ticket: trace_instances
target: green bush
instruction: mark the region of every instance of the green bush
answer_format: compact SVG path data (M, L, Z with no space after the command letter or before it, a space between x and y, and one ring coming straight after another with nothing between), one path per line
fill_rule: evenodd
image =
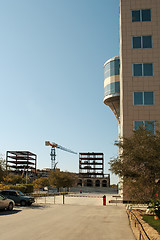
M33 191L33 184L19 184L15 185L3 185L3 188L1 189L9 189L18 190L24 193L32 193Z
M24 193L25 193L26 189L26 186L22 184L18 185L9 185L9 189L18 190Z
M160 200L158 199L154 200L151 200L151 204L152 204L151 208L154 209L152 211L160 220Z
M25 185L25 193L32 193L33 191L33 184L23 184L24 187Z

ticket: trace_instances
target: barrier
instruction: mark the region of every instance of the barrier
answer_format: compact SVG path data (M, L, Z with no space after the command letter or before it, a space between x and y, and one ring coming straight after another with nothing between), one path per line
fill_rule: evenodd
M144 229L143 226L136 216L131 210L127 210L128 220L129 218L129 224L136 238L136 239L141 240L151 240Z
M106 204L106 195L104 195L103 198L103 206L107 205Z

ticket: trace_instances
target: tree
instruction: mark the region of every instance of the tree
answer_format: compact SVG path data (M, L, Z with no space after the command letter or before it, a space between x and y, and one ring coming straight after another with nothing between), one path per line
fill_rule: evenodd
M133 131L133 135L131 137L120 139L119 142L115 142L115 145L119 147L119 151L120 153L118 157L113 159L109 162L110 166L110 170L117 175L117 174L124 179L125 193L127 192L128 196L130 200L148 201L152 198L155 198L155 194L160 193L160 150L160 133L158 130L155 135L149 133L149 131L143 127L141 127L137 130Z
M37 179L36 179L33 181L34 189L40 190L38 189L43 188L47 186L48 188L49 184L49 180L48 177L42 177Z
M63 187L64 188L68 188L73 186L76 180L76 177L74 173L65 172L53 171L50 174L49 179L51 187L52 186L56 186L59 191L59 188Z
M21 176L17 174L17 175L11 173L3 177L3 182L6 184L13 184L13 185L25 183L25 179L21 177Z
M2 167L0 163L0 182L3 180L4 172Z
M3 177L6 175L5 166L5 160L2 159L2 157L0 157L0 182L3 181Z

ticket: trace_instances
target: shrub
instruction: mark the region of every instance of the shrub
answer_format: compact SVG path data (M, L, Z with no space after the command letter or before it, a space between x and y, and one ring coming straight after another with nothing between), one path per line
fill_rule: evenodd
M152 211L160 220L160 200L156 199L157 200L151 200L151 205L152 203L151 209L152 207Z
M5 189L9 189L18 190L24 193L32 193L33 191L33 184L25 184L11 185L6 185L0 184L0 188L1 190Z

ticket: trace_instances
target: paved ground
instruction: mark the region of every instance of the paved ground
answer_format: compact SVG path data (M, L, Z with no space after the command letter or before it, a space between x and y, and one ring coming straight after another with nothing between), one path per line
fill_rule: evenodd
M121 240L134 240L134 238L130 228L128 224L128 220L126 214L124 206L97 206L75 205L41 205L37 205L35 204L31 207L16 207L13 213L9 213L2 211L0 213L0 240L10 240L8 239L16 240L42 240L40 239L47 240L89 240L89 239L96 240Z
M69 198L64 200L71 203L63 205L61 202L62 198L58 198L56 204L46 204L46 205L38 203L33 204L33 206L29 207L16 207L12 213L8 213L4 211L0 211L0 240L22 240L70 240L90 240L88 239L97 240L135 240L135 239L129 226L127 217L124 206L120 205L116 206L115 205L109 206L96 206L93 204L91 204L93 198L87 198L90 205L86 205L87 201L86 198L82 198L78 204L76 204L76 198ZM85 203L83 206L80 202ZM72 200L73 204L71 204Z

